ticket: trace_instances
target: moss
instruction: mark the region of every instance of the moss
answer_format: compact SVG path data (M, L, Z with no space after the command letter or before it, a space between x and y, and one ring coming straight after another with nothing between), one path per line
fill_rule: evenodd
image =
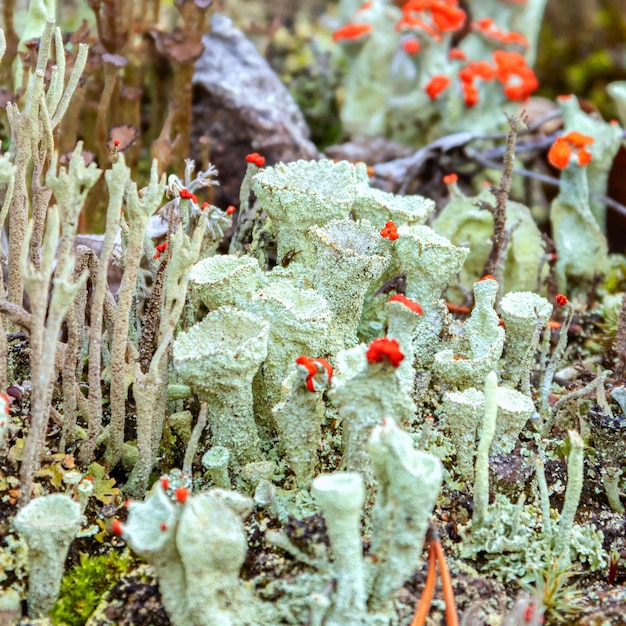
M51 613L52 622L56 626L79 626L84 625L96 608L102 596L112 589L121 576L130 570L132 560L129 555L112 551L107 554L95 556L81 554L79 563L67 572L62 580L60 596Z

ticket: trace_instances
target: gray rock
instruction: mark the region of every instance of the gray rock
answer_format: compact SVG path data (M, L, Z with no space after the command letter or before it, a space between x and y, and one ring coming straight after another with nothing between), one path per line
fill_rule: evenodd
M309 131L300 110L286 88L266 61L241 31L235 28L229 18L217 13L212 20L212 31L203 38L205 49L197 63L193 80L194 92L192 143L194 154L200 154L199 137L208 137L210 144L210 160L219 170L220 187L216 188L216 204L238 204L239 185L246 169L245 155L251 152L258 152L264 156L268 165L276 162L320 158L317 149L309 139Z

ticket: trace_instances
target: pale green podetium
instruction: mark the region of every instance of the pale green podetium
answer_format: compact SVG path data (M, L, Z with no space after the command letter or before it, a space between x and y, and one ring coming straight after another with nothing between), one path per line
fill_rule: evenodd
M326 626L339 626L362 623L366 605L365 571L362 542L360 534L360 521L362 509L365 499L365 486L362 478L358 473L344 472L336 472L331 474L322 474L314 480L311 489L313 496L323 512L334 558L334 568L337 579L337 584L333 599L333 606L325 622Z
M474 282L474 292L475 304L470 317L464 325L464 335L458 338L454 346L438 352L435 356L434 369L445 381L462 389L482 386L488 373L497 367L504 345L505 332L499 323L499 318L493 309L499 286L496 280L490 277Z
M503 297L500 304L501 314L505 324L506 341L503 377L512 388L516 387L519 383L527 378L524 374L531 370L541 332L545 330L552 313L552 304L542 296L531 292L510 292Z
M265 421L269 418L272 407L281 400L280 391L282 383L292 362L300 355L318 355L326 352L328 330L332 315L326 300L317 290L297 288L289 279L281 278L270 282L261 292L254 294L249 309L255 314L266 319L269 325L269 337L267 357L254 383L255 407L257 418Z
M298 486L306 488L313 477L318 458L318 449L321 439L321 430L326 411L322 392L328 387L330 381L327 370L320 364L316 375L311 376L305 365L296 364L295 370L286 379L283 384L284 399L274 407L272 414L280 442L285 451L287 461L295 475Z
M246 539L242 521L253 509L253 501L235 492L215 489L192 496L189 492L189 481L184 474L173 472L159 480L145 502L130 502L128 521L122 528L122 535L132 549L152 566L157 577L164 606L173 626L242 626L253 623L257 617L260 623L266 623L259 612L261 608L239 579L239 572L246 556Z
M398 195L370 187L367 183L359 184L357 196L352 215L358 220L367 220L379 229L388 221L393 221L396 226L423 224L435 208L434 201L418 195Z
M277 258L282 259L291 249L298 252L297 262L309 263L312 259L305 231L313 225L322 225L333 219L347 219L355 200L357 189L357 178L354 166L346 161L335 163L329 160L313 161L300 160L287 164L283 163L261 169L253 178L253 189L259 200L261 209L266 212L276 226L277 248Z
M65 494L52 494L34 499L21 510L14 519L15 528L24 538L28 546L29 576L28 611L31 618L43 618L50 612L58 597L68 551L71 543L80 527L81 515L81 505Z
M423 545L434 506L442 485L443 476L441 462L431 454L414 449L411 436L398 428L393 420L386 418L372 432L369 443L372 464L378 487L371 518L371 551L375 558L372 566L373 574L369 587L368 607L374 612L394 613L393 603L399 591L406 581L420 566Z
M201 260L192 267L189 278L191 287L206 307L211 311L223 306L233 306L245 309L254 293L258 292L265 281L263 274L256 259L248 256L216 255Z
M338 372L330 397L343 421L344 456L343 463L346 470L362 472L369 487L373 482L370 459L367 447L367 443L373 428L379 424L383 416L389 417L400 423L412 421L415 415L415 405L409 393L411 388L405 387L397 373L397 368L386 359L378 363L368 363L366 357L366 347L361 345L349 351L349 362L343 352L337 356Z
M355 222L347 219L331 221L322 227L314 226L309 229L308 234L313 250L314 262L312 270L312 284L326 299L333 314L329 329L329 340L335 345L330 346L332 352L351 347L358 343L356 331L361 315L365 294L370 284L380 276L389 263L390 256L382 251L380 233L367 221Z
M259 459L259 439L253 411L252 380L267 354L268 346L269 325L263 318L229 307L222 307L216 311L210 313L200 322L187 331L179 334L173 345L174 366L182 381L191 386L201 399L208 403L208 416L214 445L223 446L230 451L230 458L232 465L243 464Z
M447 239L425 225L398 226L398 239L391 243L393 260L384 278L401 272L406 274L406 295L420 303L424 311L429 311L438 304L445 290L461 269L468 253L468 249L455 246Z

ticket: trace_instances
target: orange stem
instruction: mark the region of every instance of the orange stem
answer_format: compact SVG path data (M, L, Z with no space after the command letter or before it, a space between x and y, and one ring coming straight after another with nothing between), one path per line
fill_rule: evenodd
M451 578L447 565L445 557L441 543L436 540L432 540L431 547L434 543L434 548L439 566L442 583L443 594L446 607L446 626L459 626L459 621Z
M429 613L434 595L436 583L436 557L434 541L431 541L429 551L429 567L424 589L410 626L425 626L427 617Z

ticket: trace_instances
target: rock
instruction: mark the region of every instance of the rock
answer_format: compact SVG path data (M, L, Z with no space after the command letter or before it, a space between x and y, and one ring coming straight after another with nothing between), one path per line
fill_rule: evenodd
M258 152L264 156L268 165L281 161L319 158L319 153L309 138L309 132L301 112L288 91L266 61L242 32L234 27L230 19L217 13L212 20L212 31L203 38L205 49L198 61L193 81L194 93L192 139L192 151L196 156L201 153L201 137L208 137L210 161L219 169L220 187L216 188L215 203L219 206L238 204L239 186L246 169L245 155L251 152Z

